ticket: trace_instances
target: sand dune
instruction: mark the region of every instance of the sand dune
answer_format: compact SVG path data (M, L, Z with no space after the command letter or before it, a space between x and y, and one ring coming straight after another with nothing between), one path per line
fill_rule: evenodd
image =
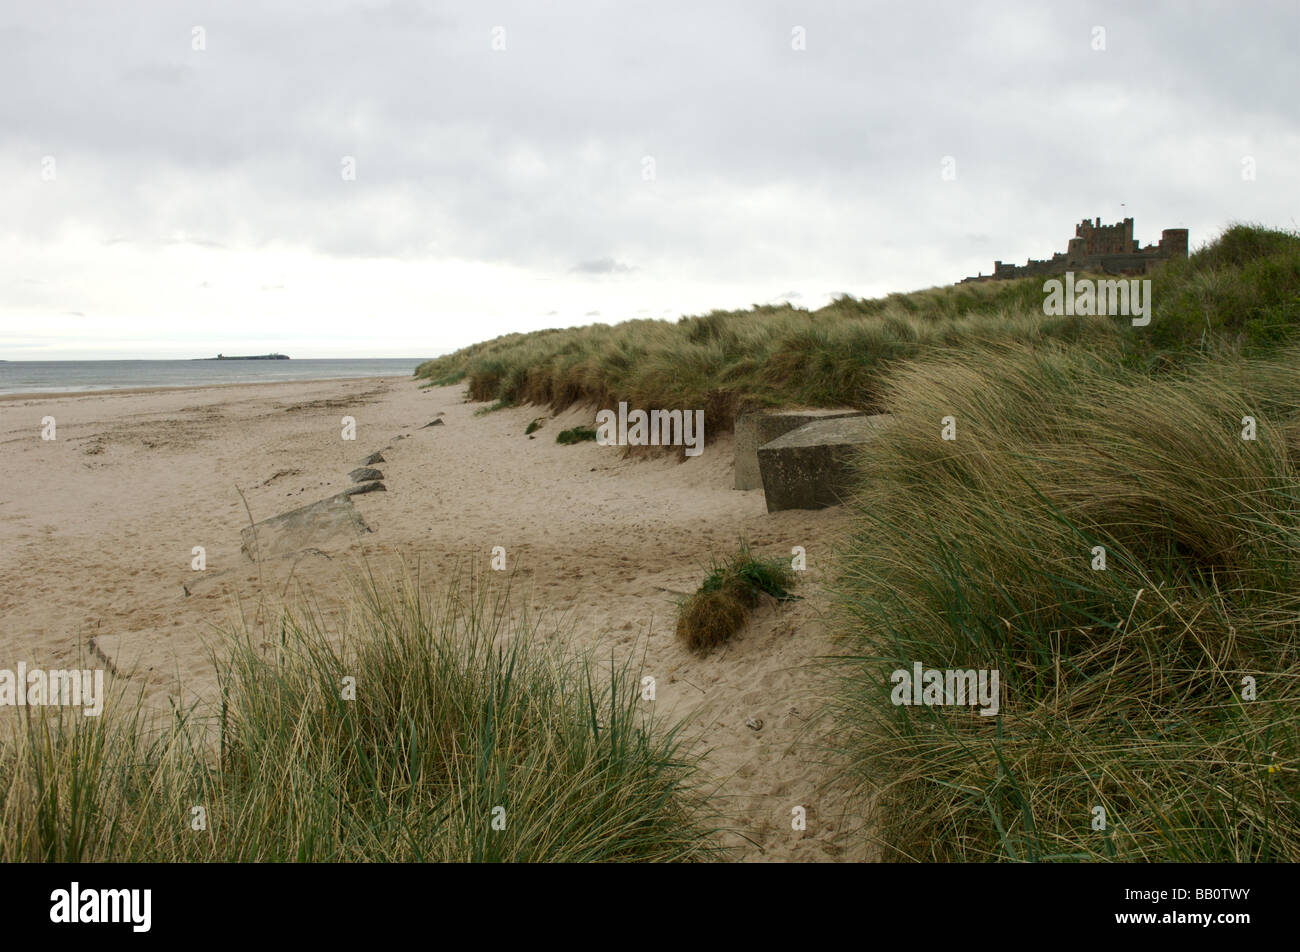
M345 579L361 559L380 570L419 561L423 577L435 578L502 545L526 600L538 609L560 614L576 642L644 659L646 673L656 676L661 713L687 718L710 752L706 762L726 817L747 836L728 837L746 859L813 860L866 858L867 851L846 833L839 795L820 788L827 772L815 762L815 681L806 663L833 650L816 620L824 605L818 583L843 511L766 513L761 492L732 491L732 444L726 435L685 463L674 456L625 458L619 448L554 443L557 430L592 420L593 408L551 416L538 408L507 409L477 417L458 386L421 391L410 379L382 378L4 400L0 405L0 482L0 668L18 661L51 664L98 656L145 686L152 702L208 700L216 684L206 647L240 604L252 611L261 585L293 593L300 584L328 611L346 589ZM710 554L728 554L743 536L762 554L788 554L795 544L807 548L808 566L799 603L765 606L738 640L703 660L689 654L673 639L676 598L698 586ZM386 492L358 496L352 501L371 531L359 536L338 533L299 555L257 567L241 552L240 530L250 523L329 496L350 486L347 474L375 449L383 451ZM797 804L808 808L807 832L790 830L790 809ZM356 441L341 440L341 417L356 418ZM39 438L44 416L56 418L57 440ZM194 546L206 548L206 571L191 570ZM530 419L547 416L534 440L523 434ZM441 412L442 426L423 428Z

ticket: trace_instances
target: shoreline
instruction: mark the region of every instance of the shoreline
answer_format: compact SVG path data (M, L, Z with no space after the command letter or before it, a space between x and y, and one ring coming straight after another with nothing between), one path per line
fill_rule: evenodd
M281 386L300 384L315 384L335 382L405 379L416 380L413 374L393 374L389 375L366 375L353 377L297 378L290 380L260 381L242 381L222 383L200 384L189 386L157 386L114 388L73 391L32 391L13 393L0 393L0 403L28 400L32 401L66 399L81 397L165 393L176 393L190 391L203 391L236 387Z

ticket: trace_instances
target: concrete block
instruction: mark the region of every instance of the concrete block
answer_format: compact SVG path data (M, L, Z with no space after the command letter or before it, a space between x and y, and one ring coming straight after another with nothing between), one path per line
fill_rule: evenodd
M262 521L241 530L242 552L253 561L292 555L309 548L317 548L341 536L349 541L357 535L371 531L348 498L341 494ZM366 486L381 485L367 482Z
M754 412L737 416L734 427L735 490L763 489L757 452L761 446L810 422L817 420L866 415L861 411L850 409L825 409L799 410L775 409Z
M842 417L814 421L769 442L758 449L759 464L768 512L790 509L818 509L838 504L852 487L852 460L891 418L887 414L869 416Z

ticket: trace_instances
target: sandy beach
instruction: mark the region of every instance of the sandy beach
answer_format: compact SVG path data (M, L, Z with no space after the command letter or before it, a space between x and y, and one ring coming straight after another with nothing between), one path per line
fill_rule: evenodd
M552 416L540 407L511 408L477 416L459 386L422 390L413 379L376 378L12 398L0 401L4 493L0 500L0 660L52 665L97 658L144 687L153 704L211 700L216 682L208 651L218 630L255 603L261 586L307 593L328 612L361 561L381 573L418 563L424 580L437 578L502 546L524 601L560 621L574 645L638 657L656 681L659 713L688 721L708 751L705 762L722 814L739 832L726 838L743 859L807 861L868 858L815 758L816 680L807 663L834 650L819 625L821 568L845 517L842 508L767 514L761 491L734 492L731 436L711 440L702 456L682 462L676 455L626 457L621 448L554 443L559 429L592 422L595 407ZM691 655L672 636L677 598L697 588L711 556L729 555L743 538L763 555L787 555L798 544L808 551L800 602L762 607L738 640L704 658ZM351 485L347 473L378 449L387 490L352 498L370 533L332 537L291 558L268 560L260 569L241 549L241 528L262 520L335 494ZM808 808L808 831L791 831L790 810L797 804ZM343 416L356 418L356 440L340 439ZM56 418L56 440L40 439L44 417ZM205 548L206 570L192 570L193 547ZM546 421L532 440L523 431L538 416Z

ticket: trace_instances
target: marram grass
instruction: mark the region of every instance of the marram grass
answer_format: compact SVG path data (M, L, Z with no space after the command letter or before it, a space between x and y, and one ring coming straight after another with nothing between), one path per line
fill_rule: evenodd
M0 749L0 857L7 861L503 861L543 862L686 861L709 858L716 849L705 798L695 783L695 764L675 730L655 723L632 669L560 654L536 640L527 621L508 621L504 595L489 595L485 586L450 586L435 600L410 585L385 587L369 582L360 588L344 631L328 631L312 613L285 612L276 630L232 632L221 665L219 709L202 721L194 712L155 722L119 690L100 719L27 708ZM196 830L195 806L202 808L206 829ZM348 678L355 678L355 700L346 700Z
M1222 357L1155 377L1120 366L1115 354L1009 346L956 349L901 368L885 382L885 400L896 420L861 458L862 486L854 507L854 532L839 565L839 633L851 656L833 660L836 743L873 814L872 828L888 859L941 860L1300 861L1300 357L1300 350L1288 349L1265 361ZM988 718L969 707L895 705L890 674L918 663L934 669L997 669L1003 686L1000 714ZM941 440L941 419L956 420L956 440ZM1257 422L1257 440L1242 439L1245 415Z
M1066 343L1084 347L1119 346L1124 363L1163 368L1200 354L1262 352L1295 339L1300 328L1300 235L1238 223L1183 261L1170 262L1152 274L1152 323L1137 335L1126 317L1045 317L1042 277L941 287L869 300L841 296L815 312L785 304L681 318L675 322L647 319L505 335L420 364L415 375L438 385L465 382L470 399L504 405L539 404L558 410L577 403L612 408L623 400L640 409L699 409L705 411L711 436L730 429L737 412L777 405L882 409L882 377L890 368L939 348L993 342Z

